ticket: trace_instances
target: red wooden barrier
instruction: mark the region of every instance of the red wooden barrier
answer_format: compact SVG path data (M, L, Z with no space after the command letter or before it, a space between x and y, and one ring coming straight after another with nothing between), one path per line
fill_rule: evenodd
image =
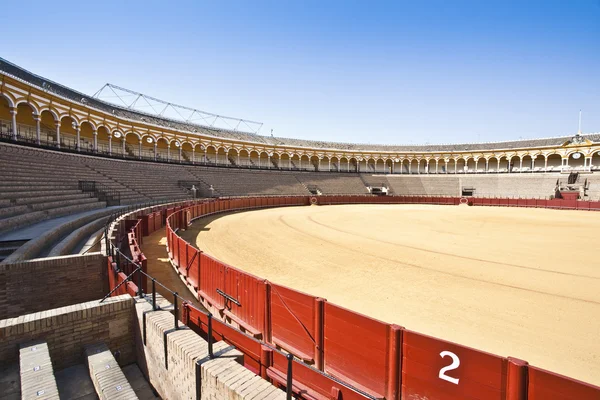
M436 400L472 399L489 400L505 400L507 376L507 360L501 357L424 335L411 331L405 330L403 335L402 358L402 398L412 398Z
M577 209L588 210L590 209L590 202L588 201L578 201L577 204Z
M541 369L531 366L529 368L528 400L596 400L600 399L600 387L595 386Z
M591 201L589 202L590 210L600 210L600 201L594 201L596 202Z
M322 369L323 350L323 338L321 332L323 321L323 304L324 300L286 287L270 283L270 299L272 343L290 352L307 363L314 364L317 368Z
M217 289L221 290L224 286L225 272L225 268L223 264L204 253L200 253L200 288L198 292L200 296L207 300L211 305L220 309L221 311L224 307L224 298L218 294Z
M396 327L330 303L325 302L324 344L325 348L324 363L324 371L345 381L378 398L399 399L399 368L401 340L400 327Z
M238 301L239 305L232 301L225 301L225 305L224 314L246 331L258 338L264 338L267 331L267 317L266 313L267 303L267 281L229 266L225 265L225 286L220 288L224 292Z

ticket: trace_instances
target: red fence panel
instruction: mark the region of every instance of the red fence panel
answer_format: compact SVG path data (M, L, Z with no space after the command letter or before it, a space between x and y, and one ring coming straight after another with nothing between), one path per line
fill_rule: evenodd
M402 363L402 398L411 398L443 400L466 399L495 400L504 400L507 377L507 360L504 358L407 330L403 334Z
M527 207L536 207L537 205L537 200L535 199L527 199Z
M224 309L224 298L218 294L217 289L222 290L225 280L225 266L218 261L204 253L200 253L200 284L199 295L206 299L211 305L220 309Z
M299 398L318 399L329 399L360 400L369 399L369 397L363 395L337 382L329 376L323 374L317 370L295 360L292 367L293 379L292 383L293 391ZM287 364L287 360L285 356L278 352L272 352L272 365L268 368L267 373L268 377L281 387L284 388L286 384Z
M588 210L590 209L590 202L588 201L578 201L577 204L577 209Z
M600 387L595 386L563 376L538 368L531 366L529 368L528 400L596 400L600 399Z
M200 253L197 249L190 245L188 245L187 252L188 256L188 260L186 273L186 277L189 283L193 286L196 291L199 289L200 277Z
M589 202L590 208L590 210L600 210L600 201L594 201L596 202L591 201Z
M187 250L189 246L186 241L179 237L178 238L178 248L179 260L178 264L176 264L180 273L184 276L185 276L186 272L186 269L188 261Z
M527 199L518 199L518 204L517 202L518 207L527 207L528 204Z
M392 333L392 326L383 322L368 317L330 303L325 302L324 345L325 349L324 362L324 371L343 380L372 395L379 398L394 399L398 398L399 389L398 385L399 373L398 369L400 345L399 329Z
M270 283L271 292L270 297L272 343L293 354L304 361L322 368L322 355L319 350L323 348L320 330L323 322L323 301L313 296L282 286Z
M225 301L225 315L238 324L245 330L257 337L264 337L267 330L266 322L267 292L267 281L232 267L226 265L225 272L225 285L221 290L238 301L239 305L232 301Z

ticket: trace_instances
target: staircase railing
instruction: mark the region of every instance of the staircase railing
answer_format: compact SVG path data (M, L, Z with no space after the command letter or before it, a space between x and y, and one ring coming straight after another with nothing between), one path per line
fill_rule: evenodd
M107 206L116 206L121 204L120 192L118 190L114 189L102 184L95 181L81 181L81 179L78 183L78 187L82 192L87 193L93 193L93 197L97 198L101 201L106 203Z

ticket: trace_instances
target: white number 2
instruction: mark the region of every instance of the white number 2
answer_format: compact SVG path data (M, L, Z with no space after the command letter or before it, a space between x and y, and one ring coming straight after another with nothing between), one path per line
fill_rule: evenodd
M453 378L447 375L446 376L446 372L456 369L460 366L460 362L459 357L455 354L449 351L442 351L439 355L443 358L447 356L451 357L453 361L451 364L443 368L439 372L439 378L454 384L458 385L459 381L459 378Z

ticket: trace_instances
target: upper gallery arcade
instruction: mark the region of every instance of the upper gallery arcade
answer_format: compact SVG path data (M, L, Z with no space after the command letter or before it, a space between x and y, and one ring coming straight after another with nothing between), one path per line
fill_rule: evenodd
M185 123L138 112L98 100L47 80L0 59L0 133L4 139L26 141L36 144L70 149L82 152L177 162L200 163L267 168L407 174L449 174L460 173L589 171L600 170L600 134L580 135L569 137L491 143L469 144L400 146L335 143L270 137Z

